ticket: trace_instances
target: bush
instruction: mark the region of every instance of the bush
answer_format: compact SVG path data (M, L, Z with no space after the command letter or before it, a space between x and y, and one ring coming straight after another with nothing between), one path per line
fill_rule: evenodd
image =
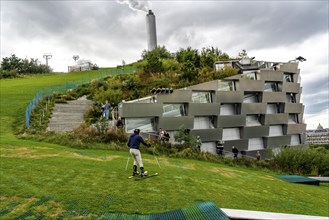
M318 176L316 175L329 176L329 151L324 150L320 152L316 150L310 149L286 148L287 149L282 149L280 153L274 156L270 162L274 169L280 170L286 172L293 174L304 175L313 175Z

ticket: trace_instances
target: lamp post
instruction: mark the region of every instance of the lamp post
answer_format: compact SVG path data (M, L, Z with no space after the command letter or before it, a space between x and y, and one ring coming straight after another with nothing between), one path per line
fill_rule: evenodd
M73 60L75 60L75 62L79 59L79 55L73 55Z
M47 59L46 60L46 64L48 67L48 60L52 58L52 55L49 53L47 53L43 55L43 58Z

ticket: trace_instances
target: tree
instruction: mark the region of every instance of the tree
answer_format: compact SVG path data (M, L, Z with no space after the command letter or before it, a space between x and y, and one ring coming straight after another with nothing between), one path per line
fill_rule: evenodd
M177 131L174 135L175 141L179 142L181 144L185 147L189 147L193 149L196 149L196 137L191 134L189 129L185 129L184 125L182 125L181 127L180 125L178 132Z
M14 53L13 55L10 56L12 57L5 57L2 59L1 66L3 70L8 70L8 71L12 70L16 70L18 73L21 68L21 65L22 59L18 58Z
M35 59L31 58L30 60L26 59L22 59L13 54L11 57L6 57L2 59L1 65L2 71L2 75L5 76L10 72L9 76L10 75L13 76L19 74L36 74L47 73L52 72L52 69L48 66L41 64L39 64L38 59Z
M246 58L248 55L245 49L244 49L237 55L241 58Z
M147 62L145 66L144 67L144 71L147 73L156 73L163 72L164 70L162 62L157 54L155 50L154 50L150 52L148 52L145 56L145 58Z
M150 53L155 54L156 54L159 59L168 59L173 58L173 57L169 51L164 47L166 46L161 46L163 47L158 47L151 51L148 51L144 50L142 54L142 58L145 59L147 59L147 57Z
M189 61L193 64L195 68L199 68L200 66L200 57L197 49L193 49L190 47L186 48L188 49L183 49L181 48L176 54L176 60L180 63L184 63L188 61Z
M200 66L202 67L206 67L213 68L214 61L223 60L229 59L229 56L225 53L223 53L220 49L212 47L207 47L209 48L202 48L200 56Z
M198 75L198 70L193 64L191 61L187 60L187 61L183 63L182 67L181 71L182 69L182 76L183 78L188 80L190 82L195 79Z

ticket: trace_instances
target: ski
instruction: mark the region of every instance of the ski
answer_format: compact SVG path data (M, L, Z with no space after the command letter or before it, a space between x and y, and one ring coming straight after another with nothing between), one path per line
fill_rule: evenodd
M140 174L136 175L134 175L133 177L133 175L128 177L128 179L130 179L136 177L140 177Z
M135 181L137 181L145 179L152 177L158 176L158 173L155 173L147 176L136 178Z

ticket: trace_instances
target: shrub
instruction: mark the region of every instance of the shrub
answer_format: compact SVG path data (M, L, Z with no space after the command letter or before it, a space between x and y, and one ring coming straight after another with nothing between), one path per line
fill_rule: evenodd
M304 175L320 175L329 176L329 151L325 151L319 152L317 150L309 149L291 148L281 149L281 152L274 156L270 162L274 169L280 170L286 172L293 174Z

